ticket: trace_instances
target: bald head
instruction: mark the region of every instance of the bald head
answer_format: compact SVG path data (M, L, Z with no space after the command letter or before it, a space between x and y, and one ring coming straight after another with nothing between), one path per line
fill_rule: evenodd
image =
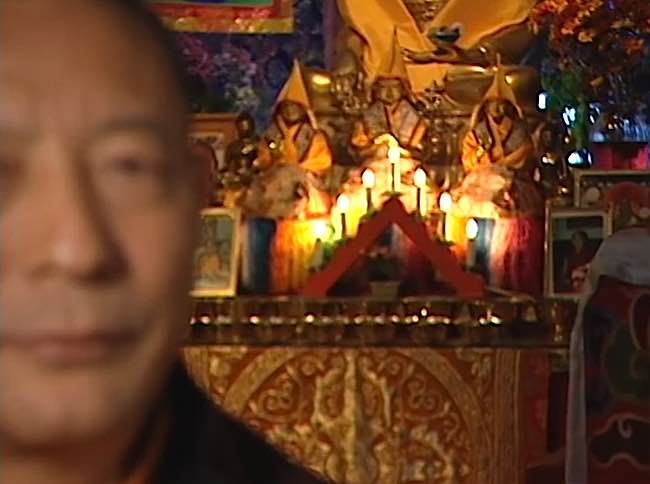
M158 395L186 326L192 257L197 235L200 192L196 167L188 161L186 107L179 76L163 32L139 4L125 0L0 0L0 381L13 381L12 392L0 392L0 442L32 447L62 446L108 436L131 425L135 426Z

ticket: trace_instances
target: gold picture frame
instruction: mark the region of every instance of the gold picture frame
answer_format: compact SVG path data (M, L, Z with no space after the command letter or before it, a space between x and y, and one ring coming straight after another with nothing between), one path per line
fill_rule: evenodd
M581 170L577 169L573 171L574 177L574 206L580 208L602 208L606 197L607 191L620 183L627 182L639 183L650 189L650 170Z
M242 215L240 210L224 208L208 208L201 211L201 242L195 253L193 261L193 288L191 292L192 297L199 298L229 297L236 295L239 276L239 270L241 246L241 225Z
M224 168L226 162L225 157L226 147L233 141L237 139L237 133L236 122L237 114L229 113L216 113L212 114L196 114L191 117L190 128L190 139L194 142L199 142L209 146L212 151L213 159L215 162L214 170Z
M579 297L586 278L588 266L595 255L603 240L612 234L612 217L609 211L595 208L591 209L558 207L547 204L546 211L545 236L545 272L544 276L546 296L563 299L575 299Z

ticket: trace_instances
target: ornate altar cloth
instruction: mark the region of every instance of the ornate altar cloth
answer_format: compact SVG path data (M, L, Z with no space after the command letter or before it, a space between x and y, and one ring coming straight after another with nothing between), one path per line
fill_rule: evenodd
M549 372L545 350L477 348L436 349L423 347L361 348L288 346L268 347L210 345L185 347L184 355L191 374L226 410L241 418L299 461L341 484L443 483L494 484L523 482L524 466L544 449L547 380Z

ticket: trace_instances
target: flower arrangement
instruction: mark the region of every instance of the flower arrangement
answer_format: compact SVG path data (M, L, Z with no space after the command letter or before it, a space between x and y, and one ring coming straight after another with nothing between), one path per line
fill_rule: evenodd
M587 107L590 103L598 103L606 109L611 105L619 112L632 115L637 113L641 104L646 102L648 76L650 72L648 59L650 32L650 3L646 0L542 0L532 9L529 20L532 31L547 37L549 54L542 68L543 85L549 95L550 108L559 112L569 106L578 109L576 124L587 124L589 115Z

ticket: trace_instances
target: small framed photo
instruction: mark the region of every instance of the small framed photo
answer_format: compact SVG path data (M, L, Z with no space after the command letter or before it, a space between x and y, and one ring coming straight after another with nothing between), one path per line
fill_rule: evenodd
M240 242L241 212L238 210L222 208L211 208L201 211L201 237L200 244L194 255L194 283L191 295L198 298L221 297L235 296L238 280L240 253Z
M628 182L636 183L650 189L650 170L612 170L608 171L594 170L574 170L574 206L581 208L605 208L605 201L610 190L621 183Z
M225 157L227 145L237 138L237 132L235 122L237 115L235 114L221 113L223 114L199 114L192 116L190 128L190 135L191 141L210 148L213 162L212 170L216 172L220 169L224 168L226 162Z
M612 221L610 212L598 209L586 209L558 208L548 205L546 214L545 275L545 291L548 297L575 298L579 297L585 283L589 266L604 239L612 234Z

